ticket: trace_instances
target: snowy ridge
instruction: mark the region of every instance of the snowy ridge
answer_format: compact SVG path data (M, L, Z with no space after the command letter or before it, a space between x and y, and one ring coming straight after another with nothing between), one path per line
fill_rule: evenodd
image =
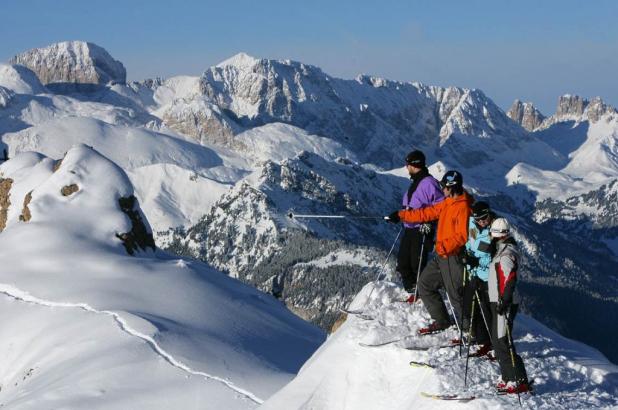
M123 331L144 341L150 345L153 351L164 359L171 365L176 367L190 374L202 377L219 382L256 403L261 404L263 401L250 392L234 385L231 381L200 371L193 370L187 365L177 359L160 346L152 336L143 333L131 327L128 322L119 313L105 310L98 310L85 303L56 302L47 300L40 299L12 286L0 283L0 292L17 300L49 307L76 308L92 313L111 316L118 325Z
M132 187L126 174L116 165L89 147L78 145L68 151L60 163L35 153L24 153L1 164L3 197L8 199L8 223L0 235L0 258L6 262L0 274L1 289L15 300L48 306L70 308L65 311L32 309L27 303L10 304L3 296L0 301L12 313L3 320L15 328L26 316L31 328L44 326L49 315L63 329L68 319L77 317L80 323L91 320L75 312L84 311L111 318L122 331L114 333L98 322L88 331L97 334L68 361L63 355L44 355L47 344L54 344L59 336L71 340L80 329L66 330L66 334L42 335L8 350L15 361L12 367L0 368L6 375L4 380L12 380L17 372L36 368L38 373L19 389L28 392L29 408L83 407L84 400L104 395L119 410L135 400L151 408L203 408L205 396L211 408L252 409L285 384L323 339L323 333L290 313L276 300L234 280L203 264L176 258L148 247L128 255L133 243L150 231L137 202L131 199ZM143 393L157 385L165 399L152 404ZM70 388L80 376L88 377L88 392ZM5 403L18 403L22 396L14 389L12 394L4 397ZM48 380L54 385L42 390L36 386ZM135 373L143 370L152 373L135 380ZM206 380L201 386L188 376L193 375ZM118 346L118 350L104 352L107 344ZM123 392L114 388L117 384L131 386ZM84 367L85 375L67 370ZM20 349L33 349L37 354L26 354ZM98 368L106 369L100 376L94 377Z
M463 378L465 360L458 357L458 349L433 347L426 351L405 350L406 347L439 346L458 334L454 327L443 334L419 337L415 335L419 326L428 322L428 315L421 306L412 307L398 302L404 296L400 288L387 281L367 285L350 306L351 310L360 309L376 319L369 321L349 315L343 324L303 367L296 378L284 388L264 403L262 409L336 409L340 410L364 408L381 409L417 409L454 408L452 403L432 400L421 396L420 392L455 394L476 396L476 400L465 404L465 408L476 409L518 407L516 395L499 397L492 392L494 380L498 377L497 364L483 359L471 358L469 364L468 387L464 387ZM521 315L516 319L514 339L516 345L527 367L529 377L534 380L536 395L521 395L524 408L544 409L611 408L618 406L618 367L610 363L600 353L582 344L565 339L528 317ZM407 364L412 360L431 363L436 369L413 368ZM373 344L390 340L401 340L381 347L361 347L358 342Z

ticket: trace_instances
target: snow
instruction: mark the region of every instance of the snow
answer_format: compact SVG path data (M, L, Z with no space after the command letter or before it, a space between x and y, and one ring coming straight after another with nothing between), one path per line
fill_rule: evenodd
M163 231L171 227L186 226L196 223L209 209L210 205L215 201L234 183L246 174L247 162L228 150L211 148L145 129L111 124L90 118L74 117L51 120L16 133L4 134L3 141L7 144L10 158L17 153L32 151L40 152L52 158L60 158L74 144L81 143L91 146L119 165L129 173L146 213L157 231Z
M249 68L257 64L260 60L247 54L243 52L241 52L217 64L217 68L218 67L234 66L238 68Z
M262 405L261 409L410 409L463 408L478 409L518 407L516 396L497 396L492 391L498 372L497 364L483 359L471 358L469 363L468 388L464 387L463 376L466 361L458 357L458 348L431 348L426 351L416 351L403 349L412 346L438 346L458 335L454 327L442 334L426 336L415 336L417 329L429 321L428 315L420 305L412 306L398 302L407 296L400 287L388 281L366 285L350 306L350 310L360 310L375 320L366 320L349 314L344 324L329 338L303 367L296 378ZM529 376L534 380L536 396L522 395L523 408L546 409L562 409L598 407L611 408L618 406L618 368L597 351L580 343L562 337L526 315L518 315L514 330L515 344L526 365ZM423 392L472 395L478 398L466 404L428 399L419 394ZM407 364L412 360L432 363L436 369L414 368ZM380 347L363 347L359 343L372 344L392 340L400 341Z
M34 185L29 206L33 218L28 222L16 221L12 207L21 208L22 200L11 190L11 219L8 226L0 235L0 258L3 262L0 278L0 301L4 326L0 346L5 355L0 370L4 406L26 408L173 408L254 408L286 383L323 340L321 331L293 315L273 298L238 282L199 262L175 258L160 251L142 251L135 257L128 256L115 234L130 231L131 223L118 206L118 198L132 194L133 190L128 177L118 166L84 144L69 149L57 171L51 173L47 167L51 161L38 154L22 154L0 165L2 176L14 179L16 186ZM80 190L66 197L60 193L61 186L76 183ZM38 175L37 181L27 170L34 170L38 165L44 169L31 173Z
M0 86L4 87L18 94L39 94L45 92L45 88L33 72L27 68L19 65L9 65L0 63Z
M367 258L368 257L364 254L345 250L343 251L332 252L318 259L305 263L300 263L295 266L309 265L321 268L326 268L330 266L346 265L366 267L371 265L373 261Z
M294 157L304 151L311 152L333 162L338 158L344 158L356 162L356 155L337 142L331 139L309 134L303 129L290 125L279 123L273 123L253 128L234 137L235 142L242 145L247 153L248 158L255 163L271 160L276 162L280 162L285 159Z
M153 230L158 231L164 231L170 227L189 226L194 225L232 185L198 175L195 171L187 170L173 164L154 164L137 168L127 172L136 190L136 195L139 199L148 216L153 221Z
M199 76L177 76L167 79L161 86L157 87L153 97L155 102L161 106L164 106L170 104L177 99L186 99L188 100L195 97L199 94Z

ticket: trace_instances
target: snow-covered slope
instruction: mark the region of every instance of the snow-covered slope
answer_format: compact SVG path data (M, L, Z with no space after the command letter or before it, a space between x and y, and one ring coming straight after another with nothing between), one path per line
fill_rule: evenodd
M36 151L53 158L60 158L73 144L83 143L93 147L118 164L129 173L138 195L157 232L172 227L196 223L214 201L233 183L246 174L246 161L237 155L226 150L217 150L143 128L115 125L88 117L71 117L51 120L15 133L6 133L2 139L9 149L9 158L20 152Z
M0 64L0 86L4 87L18 94L39 94L45 92L45 88L37 77L36 74L27 68L19 65L14 65Z
M499 375L497 364L484 359L471 358L469 363L468 386L464 387L465 360L459 357L457 348L444 348L432 347L425 351L406 350L405 347L438 346L459 335L454 327L443 334L428 336L415 336L417 329L430 320L425 311L418 306L414 309L397 301L404 297L400 287L386 281L367 285L359 294L351 305L351 309L359 309L375 320L368 320L350 315L342 326L329 338L303 367L297 377L263 405L262 409L393 409L441 409L462 408L477 409L500 408L519 408L516 395L497 397L492 388ZM524 408L552 409L615 408L618 404L618 367L612 364L597 351L577 342L566 339L527 316L521 315L516 319L514 337L515 343L525 363L529 377L534 381L536 396L521 395ZM477 398L467 403L434 400L422 396L420 392L456 394ZM411 360L430 363L435 369L409 367ZM358 343L375 344L392 340L400 341L380 347L364 347Z
M0 234L0 258L4 261L0 276L0 300L3 323L1 347L4 359L0 367L3 406L10 408L187 408L240 409L253 408L285 384L323 339L323 333L290 313L276 300L201 263L176 257L154 250L149 226L133 196L133 189L127 176L119 167L89 147L77 144L59 162L37 154L22 154L0 165L2 196L0 215L6 215L6 227Z

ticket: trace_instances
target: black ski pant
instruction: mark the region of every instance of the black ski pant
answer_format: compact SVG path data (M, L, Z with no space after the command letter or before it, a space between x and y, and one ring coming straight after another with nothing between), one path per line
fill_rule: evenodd
M496 313L496 302L490 303L492 315L492 343L495 354L500 366L502 379L506 382L510 381L521 382L529 382L523 361L517 353L512 339L512 332L513 324L518 308L517 304L512 304L506 317ZM505 332L508 325L509 333ZM510 340L508 335L511 335Z
M492 317L488 292L488 284L476 276L472 276L467 283L464 290L463 305L464 321L472 324L471 335L475 340L477 344L485 344L491 342L490 330L492 325ZM471 309L474 305L474 311ZM469 330L468 328L463 330Z
M400 274L404 288L409 293L413 293L414 288L417 284L417 278L419 270L419 264L421 270L425 268L429 254L433 248L433 230L427 234L422 234L418 228L405 228L403 236L400 244L396 269ZM421 256L421 248L424 249Z
M418 286L418 293L423 303L433 320L438 324L445 327L451 324L450 317L439 290L440 288L444 288L453 306L458 324L462 326L462 306L463 284L463 266L458 256L450 256L445 258L438 255L431 260L422 272L420 278Z

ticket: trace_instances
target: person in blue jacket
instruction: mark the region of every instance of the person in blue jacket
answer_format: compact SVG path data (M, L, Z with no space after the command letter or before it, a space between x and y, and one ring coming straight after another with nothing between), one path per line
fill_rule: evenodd
M468 281L464 290L464 314L465 322L469 323L472 318L470 329L464 329L467 331L471 330L471 337L475 343L482 346L471 356L483 356L490 352L492 348L489 330L491 326L492 321L488 290L488 279L492 255L492 239L490 233L491 222L496 219L496 215L492 212L488 203L483 201L478 201L473 204L469 225L468 239L464 256L464 262L468 275ZM474 303L474 311L471 309Z

